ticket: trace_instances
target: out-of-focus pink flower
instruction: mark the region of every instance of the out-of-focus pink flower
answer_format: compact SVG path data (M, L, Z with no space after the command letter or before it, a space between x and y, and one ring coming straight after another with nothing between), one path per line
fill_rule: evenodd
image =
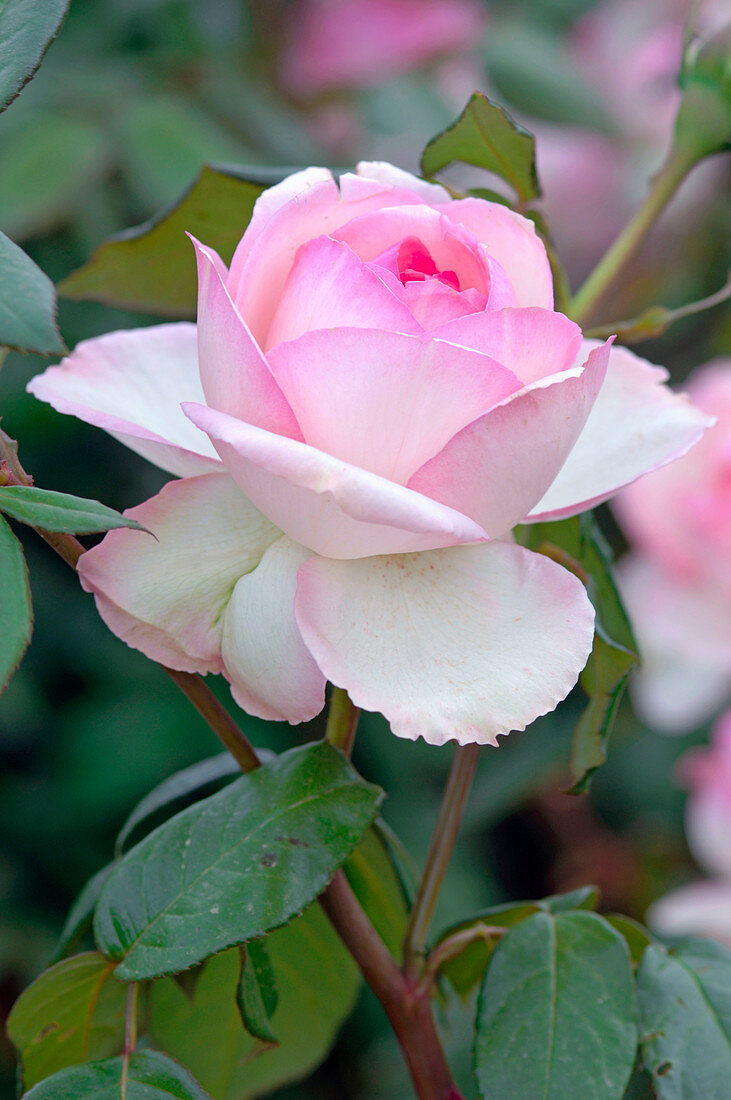
M715 725L710 748L692 750L681 762L681 775L691 790L686 807L686 831L689 846L696 860L717 878L694 883L671 892L656 902L648 912L648 920L658 932L673 935L703 935L731 944L731 800L731 709Z
M531 222L503 206L474 198L453 201L445 190L380 162L362 165L336 182L324 168L301 171L262 195L228 270L214 251L196 242L199 274L198 326L178 324L113 334L81 344L67 360L32 381L30 390L57 408L101 426L162 467L184 477L130 512L158 538L116 530L80 559L79 574L112 631L156 660L186 671L224 672L240 705L255 715L298 722L314 717L323 705L326 678L348 690L355 704L384 714L400 737L487 743L554 708L573 686L592 646L594 614L581 582L555 562L517 546L509 534L516 523L576 514L693 445L708 418L664 386L666 374L622 349L583 340L579 327L555 310L547 254Z
M372 86L385 79L405 73L446 55L471 50L484 27L485 7L477 0L303 0L294 18L291 40L281 56L281 84L294 95L308 97L327 91L352 89Z
M708 717L727 701L731 690L731 359L718 359L695 373L687 387L697 405L719 421L698 447L679 462L652 475L620 494L614 506L634 549L621 564L620 581L642 650L643 665L633 687L637 708L648 722L669 732L682 732Z

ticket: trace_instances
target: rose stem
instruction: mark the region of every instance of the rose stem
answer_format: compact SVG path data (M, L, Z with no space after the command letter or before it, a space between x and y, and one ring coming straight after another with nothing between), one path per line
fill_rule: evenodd
M582 325L593 319L596 309L635 256L652 226L698 158L678 148L674 148L653 179L648 195L573 298L568 313L571 318Z
M345 689L333 687L329 708L325 737L334 747L339 748L349 757L351 755L359 717L359 710L352 702Z
M472 783L481 746L474 743L456 748L438 817L433 833L417 895L410 917L404 942L404 971L411 980L415 980L419 975L425 952L429 932L440 890L458 834L464 810Z

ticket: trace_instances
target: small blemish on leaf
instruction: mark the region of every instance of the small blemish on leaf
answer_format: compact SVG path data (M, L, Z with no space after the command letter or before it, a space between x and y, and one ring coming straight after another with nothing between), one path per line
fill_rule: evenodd
M260 862L262 866L267 867L272 867L276 865L278 861L278 857L276 853L270 852L266 852L262 857Z

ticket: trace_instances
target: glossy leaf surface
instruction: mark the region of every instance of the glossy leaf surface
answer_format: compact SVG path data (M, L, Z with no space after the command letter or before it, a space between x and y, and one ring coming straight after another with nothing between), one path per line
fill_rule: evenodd
M122 1057L70 1067L43 1081L26 1094L28 1100L137 1100L210 1100L209 1096L186 1069L168 1057L155 1051L139 1051L129 1058L126 1077L124 1073Z
M19 522L51 531L81 534L97 533L120 527L127 527L144 530L136 521L128 519L115 510L96 501L26 485L0 486L0 511Z
M5 0L0 6L0 110L4 109L17 95L26 82L32 77L40 64L46 50L57 34L68 8L68 0L44 0L40 3L36 0Z

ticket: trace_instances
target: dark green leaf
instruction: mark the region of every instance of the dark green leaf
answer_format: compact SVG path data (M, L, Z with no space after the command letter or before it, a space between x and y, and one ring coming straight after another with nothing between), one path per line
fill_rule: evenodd
M138 1051L129 1058L126 1080L123 1075L124 1058L120 1057L71 1067L63 1070L34 1087L26 1096L25 1100L91 1100L171 1100L212 1100L187 1070L167 1056L154 1051Z
M628 619L611 574L611 554L590 512L570 519L531 525L519 529L519 540L529 548L546 554L576 573L585 584L596 611L596 635L591 656L580 678L580 684L589 697L589 703L575 730L571 750L571 772L575 782L570 793L581 793L587 789L593 772L605 762L608 742L617 708L631 670L637 662L637 648Z
M481 1095L487 1099L529 1097L533 1100L564 1100L573 1096L588 1100L621 1100L632 1071L637 1043L636 1003L628 952L622 937L597 914L580 910L553 914L541 911L518 924L501 939L490 961L478 1008L475 1053L476 1074Z
M113 978L115 965L98 952L88 952L59 962L41 975L24 992L14 1006L8 1019L7 1034L21 1055L23 1086L27 1089L61 1069L83 1062L105 1058L123 1051L127 989Z
M43 354L61 354L65 349L56 322L56 301L53 285L49 279L23 251L4 234L0 233L0 345L23 351L34 351Z
M227 951L205 962L191 998L170 978L154 982L150 990L151 1028L153 1043L184 1060L215 1100L243 1100L269 1094L272 1090L309 1073L325 1057L342 1022L352 1008L359 985L358 970L318 905L314 904L300 918L267 936L265 942L277 983L279 1000L270 1022L279 1046L263 1045L244 1030L235 1000L240 968L238 948Z
M86 264L59 284L59 293L69 298L98 301L126 308L181 318L195 318L198 281L193 248L184 233L188 231L219 252L227 264L250 219L255 201L266 187L243 169L205 166L190 189L160 217L110 238L101 245Z
M277 1038L271 1027L271 1020L278 1003L278 993L276 979L265 943L265 939L256 939L248 942L242 949L242 963L236 998L243 1026L250 1035L266 1043L278 1043Z
M0 511L20 522L52 531L82 534L97 533L120 527L127 527L144 530L136 521L126 518L117 511L98 502L32 486L0 486Z
M155 830L120 861L105 885L95 915L95 934L100 948L113 959L123 959L117 975L124 980L139 980L181 970L226 947L260 935L285 923L317 896L359 842L374 818L383 793L361 780L341 753L322 742L293 749L230 785L222 791L191 806Z
M509 114L481 93L475 92L455 123L428 143L422 155L422 170L425 176L433 176L455 160L482 168L497 175L512 186L520 203L527 202L541 195L535 165L535 141L533 135L512 120Z
M196 763L170 776L148 793L132 811L125 822L117 838L115 852L117 856L121 855L129 838L139 827L164 810L172 811L181 801L200 795L210 786L240 775L241 768L229 753L224 752ZM271 760L274 755L263 750L258 753L263 760Z
M645 1066L652 1075L654 1088L659 1100L727 1100L731 1078L731 953L719 944L709 941L691 941L668 953L661 946L651 945L646 949L637 976L638 999L640 1008L641 1048Z
M562 894L552 895L536 903L550 913L558 913L577 909L588 910L595 910L599 900L599 892L596 886L588 885Z
M620 914L604 914L605 919L625 938L633 965L639 965L645 950L653 941L651 935L643 925L631 918Z
M6 522L0 517L0 576L2 580L2 598L0 602L0 693L4 690L13 673L18 666L30 641L33 624L32 604L27 569L21 545Z
M345 876L372 923L388 948L399 963L408 917L407 900L399 875L375 825L368 832L344 865Z
M110 863L95 874L85 885L71 906L54 952L53 961L58 960L77 944L85 932L91 929L94 911L103 886L115 865Z
M39 66L46 50L58 33L68 7L68 0L45 0L41 3L36 0L5 0L0 6L0 110L4 109L17 95L26 82L32 77Z

